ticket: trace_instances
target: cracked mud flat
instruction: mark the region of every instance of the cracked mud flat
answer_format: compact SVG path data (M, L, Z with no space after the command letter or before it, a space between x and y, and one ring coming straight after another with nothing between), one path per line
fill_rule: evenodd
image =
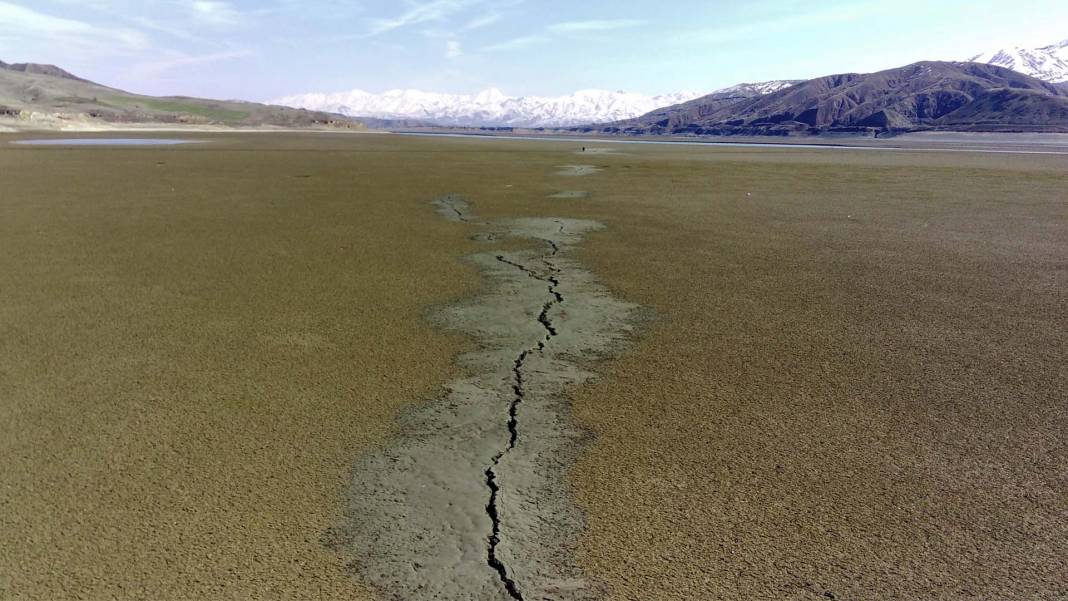
M589 175L597 173L603 170L602 168L591 165L567 165L561 167L556 173L556 175L563 176L576 177Z
M584 437L571 421L567 390L596 376L575 363L611 356L624 346L632 330L637 306L612 298L590 273L566 255L586 233L603 227L595 221L569 219L529 218L490 223L478 221L463 198L449 196L434 202L447 219L481 225L486 242L508 237L534 241L531 250L482 252L468 258L487 278L486 290L474 300L440 310L436 318L444 327L473 335L479 348L458 358L468 375L449 384L443 397L411 410L400 419L400 435L389 447L362 459L354 469L347 510L347 523L338 542L353 557L352 566L359 576L389 599L517 599L591 600L600 596L599 586L587 580L573 558L584 519L573 501L567 474Z

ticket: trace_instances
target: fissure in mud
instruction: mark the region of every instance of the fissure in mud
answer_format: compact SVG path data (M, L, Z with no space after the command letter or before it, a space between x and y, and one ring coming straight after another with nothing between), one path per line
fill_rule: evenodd
M575 552L585 522L568 488L567 473L581 449L584 434L571 422L568 390L596 376L576 363L611 356L626 345L637 308L612 297L585 268L568 257L568 250L582 241L584 234L602 227L595 222L569 219L520 219L486 223L473 215L466 200L452 194L435 202L442 217L479 230L471 237L488 245L505 238L529 239L538 246L526 251L486 251L467 257L486 277L485 291L473 299L438 310L433 318L444 328L473 336L478 348L457 358L465 375L449 383L441 398L418 405L400 418L398 434L388 446L359 460L354 468L343 541L354 572L387 599L586 600L600 598L600 588L576 565Z
M508 420L509 441L507 448L494 456L492 465L486 470L487 484L491 492L487 511L492 521L492 532L488 540L488 564L497 572L510 596L518 601L522 601L523 597L516 583L509 575L507 567L497 556L497 548L501 540L500 520L497 505L499 489L496 483L495 469L505 455L516 447L519 437L518 410L524 396L524 382L523 371L528 356L532 353L545 351L546 345L559 334L548 316L550 311L554 306L563 302L563 297L557 290L560 281L551 276L545 277L518 263L510 261L502 255L498 255L497 259L520 270L530 277L542 281L549 282L548 290L551 300L545 303L537 319L547 332L537 345L522 352L514 361L514 397L509 407ZM551 241L546 241L552 250L550 256L555 256L559 250L558 246ZM550 270L555 269L547 259L542 260Z

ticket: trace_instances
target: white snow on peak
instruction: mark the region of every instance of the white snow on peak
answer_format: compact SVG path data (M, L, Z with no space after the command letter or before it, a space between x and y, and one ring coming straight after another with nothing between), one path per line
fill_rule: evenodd
M439 126L536 127L568 127L596 123L605 123L634 118L658 109L683 103L706 95L694 92L682 92L652 96L632 92L591 89L580 90L568 95L551 97L535 96L512 97L495 88L489 88L473 95L436 93L413 90L392 90L378 94L372 94L358 89L346 92L300 94L272 100L271 104L337 113L353 117L415 121ZM740 84L716 92L746 92L750 95L760 95L772 93L796 83L796 81L772 81L768 82Z
M333 93L307 93L271 100L272 104L339 113L347 116L411 121L450 126L564 127L632 118L656 109L701 97L700 93L688 92L651 96L638 93L590 89L563 96L550 97L534 96L512 97L493 87L473 95L433 93L416 90L392 90L379 94L372 94L361 90Z
M508 98L497 88L489 88L479 93L475 98L476 102L484 104L500 103Z
M1063 82L1068 81L1068 39L1056 44L1032 49L1014 47L981 54L971 57L968 62L987 63L1003 67L1050 82Z
M801 82L803 80L774 80L765 82L739 84L718 90L712 93L718 94L721 93L733 93L740 92L755 95L766 95L774 93Z

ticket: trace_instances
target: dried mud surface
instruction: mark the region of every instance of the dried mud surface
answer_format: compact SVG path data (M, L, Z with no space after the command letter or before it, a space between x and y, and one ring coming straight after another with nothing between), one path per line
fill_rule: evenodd
M477 374L454 360L483 350L478 340L427 319L427 307L461 307L509 280L517 293L517 330L538 336L530 312L538 280L462 258L497 251L523 265L543 259L547 245L481 223L514 224L555 215L605 224L563 254L613 294L656 313L624 354L596 363L598 378L567 389L573 416L561 439L582 449L567 477L583 530L544 551L582 579L581 594L602 593L606 600L1065 599L1068 549L1068 369L1068 235L1064 199L1068 160L1054 155L638 146L595 157L603 172L580 180L589 199L565 203L549 197L577 181L555 174L581 147L573 142L403 138L398 136L201 135L212 143L177 149L40 149L9 146L0 147L0 599L381 599L352 566L356 537L345 541L345 525L353 465L393 449L443 387ZM517 419L519 444L500 460L497 558L517 587L546 584L511 555L529 540L511 501L517 499L524 421ZM477 506L459 505L453 517L471 516L468 561L493 596L510 593L488 558L491 488L482 470ZM425 205L448 189L477 200L478 223L450 223ZM474 446L490 459L508 445L508 408L497 397L488 436L506 446ZM404 554L391 535L387 546L364 538L364 547Z
M608 583L609 599L781 599L815 601L909 599L1068 599L1068 368L1068 215L1064 201L1068 162L1064 157L948 156L918 152L894 156L818 151L791 156L760 153L681 155L674 153L610 159L612 176L584 180L592 200L567 205L573 215L604 220L612 232L585 245L583 259L622 297L655 310L658 317L634 352L604 366L603 377L575 396L577 415L596 435L574 474L589 524L582 550L588 571Z
M583 199L589 197L589 193L584 191L562 191L549 195L549 198L564 199Z
M563 176L578 177L590 175L600 172L603 168L591 165L567 165L559 168L555 175Z
M465 182L428 177L416 182L377 136L259 135L207 136L195 151L158 148L26 149L0 144L0 429L0 600L111 599L373 599L372 594L348 570L345 556L323 545L322 533L344 518L344 494L354 459L390 437L397 412L411 400L432 397L453 375L462 342L427 323L424 307L464 296L479 281L459 260L469 242L415 199Z
M574 503L567 474L581 447L582 433L572 424L567 391L595 377L577 362L613 356L627 340L636 307L613 298L569 255L586 233L603 227L594 221L557 218L528 218L486 223L475 217L468 202L454 194L434 202L443 217L494 233L485 242L518 239L536 242L535 249L483 251L467 258L488 280L488 289L472 300L439 310L435 319L445 327L474 337L479 348L458 358L466 376L448 383L445 396L408 412L402 417L399 436L381 451L364 457L353 471L342 548L354 557L351 566L385 598L401 600L446 599L600 599L598 585L589 582L576 562L575 553L584 520Z

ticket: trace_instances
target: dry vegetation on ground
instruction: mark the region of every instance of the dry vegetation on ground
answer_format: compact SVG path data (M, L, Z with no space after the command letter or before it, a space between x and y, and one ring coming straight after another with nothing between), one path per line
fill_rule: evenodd
M267 134L206 136L212 144L166 149L43 149L0 146L0 559L0 598L360 598L365 595L321 538L339 518L349 469L357 455L386 440L398 410L435 394L456 372L449 361L466 343L431 327L425 309L477 291L479 274L458 259L478 248L464 228L443 221L425 202L450 191L466 195L487 220L526 215L590 218L607 224L577 254L618 297L646 305L656 316L627 355L597 367L605 376L576 395L577 417L596 435L572 478L590 523L581 560L617 599L729 599L1056 598L1066 596L1068 376L1068 219L1063 197L1068 158L1060 156L628 146L621 153L578 157L573 143ZM605 168L578 178L552 175L562 166L583 163ZM548 198L564 190L591 192L588 198Z

